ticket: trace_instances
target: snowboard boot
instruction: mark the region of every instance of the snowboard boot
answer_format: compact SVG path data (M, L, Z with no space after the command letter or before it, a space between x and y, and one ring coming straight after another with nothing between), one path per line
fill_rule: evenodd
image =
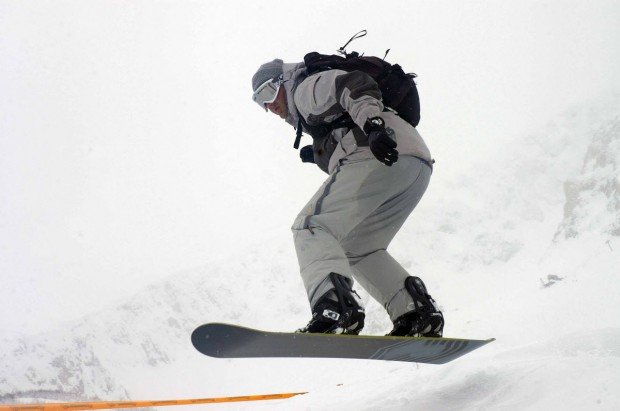
M361 299L351 287L350 281L345 277L335 273L330 273L330 278L335 287L319 299L313 308L312 318L306 327L295 331L301 333L310 333L359 334L364 325L365 313L361 303Z
M394 329L387 335L394 336L431 337L441 337L443 332L444 323L444 319L435 302L428 293L424 284L420 278L416 277L408 277L405 281L405 287L413 299L413 310L404 314L394 321Z

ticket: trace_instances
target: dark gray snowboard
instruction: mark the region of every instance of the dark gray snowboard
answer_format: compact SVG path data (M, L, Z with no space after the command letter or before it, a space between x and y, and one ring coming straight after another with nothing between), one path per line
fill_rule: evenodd
M364 336L324 334L309 334L269 332L223 323L208 323L195 329L191 337L192 343L197 350L206 355L219 358L293 357L334 358L365 359L440 364L449 362L494 340L478 340L447 338Z

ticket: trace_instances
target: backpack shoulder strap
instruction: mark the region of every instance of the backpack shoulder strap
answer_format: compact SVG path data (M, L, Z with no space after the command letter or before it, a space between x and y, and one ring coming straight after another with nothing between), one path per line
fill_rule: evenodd
M334 55L327 55L321 54L317 52L312 52L304 55L304 61L306 68L306 74L311 75L319 72L337 68L345 62L346 58L340 56Z

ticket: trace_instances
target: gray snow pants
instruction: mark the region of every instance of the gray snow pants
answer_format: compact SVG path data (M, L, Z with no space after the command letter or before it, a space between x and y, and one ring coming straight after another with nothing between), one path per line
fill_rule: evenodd
M375 299L386 308L392 320L411 310L412 300L404 285L405 279L410 275L386 250L391 241L422 197L428 185L432 171L429 165L414 156L400 156L397 162L391 167L386 166L375 159L361 160L338 166L296 218L292 228L302 278L312 307L325 293L334 288L329 278L331 271L358 282Z

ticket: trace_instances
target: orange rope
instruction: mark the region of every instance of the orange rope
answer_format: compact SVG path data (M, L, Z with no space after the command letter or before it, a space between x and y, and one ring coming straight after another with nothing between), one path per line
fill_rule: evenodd
M54 403L22 404L0 405L0 411L63 411L70 410L74 411L81 410L107 409L124 408L135 408L155 406L189 405L215 403L270 400L284 399L299 395L307 394L304 392L297 392L295 393L289 393L258 395L227 397L192 399L172 400L150 401L103 402Z

